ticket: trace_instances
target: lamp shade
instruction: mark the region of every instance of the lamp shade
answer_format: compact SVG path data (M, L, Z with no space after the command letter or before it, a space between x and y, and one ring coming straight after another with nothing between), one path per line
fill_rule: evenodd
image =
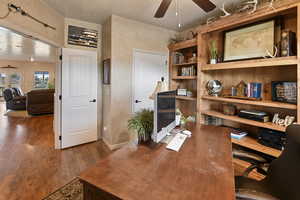
M153 100L154 100L156 94L160 92L163 92L168 91L168 87L165 81L158 81L155 88L153 93L148 97Z

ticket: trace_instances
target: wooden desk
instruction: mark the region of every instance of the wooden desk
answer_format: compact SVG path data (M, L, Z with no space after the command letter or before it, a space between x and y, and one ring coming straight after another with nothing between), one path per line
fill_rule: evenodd
M200 126L191 128L193 134L192 138L187 139L179 152L167 150L162 143L153 149L145 146L129 146L115 152L107 158L97 163L96 166L87 170L81 174L80 179L84 184L84 190L85 200L107 199L144 200L193 200L197 199L202 200L231 200L235 199L234 188L234 171L233 173L231 142L228 129L218 127L206 126Z

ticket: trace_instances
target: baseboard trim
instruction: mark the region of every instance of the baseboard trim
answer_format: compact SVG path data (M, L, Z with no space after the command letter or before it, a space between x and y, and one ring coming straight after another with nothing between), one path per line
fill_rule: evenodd
M128 144L128 142L121 143L117 144L111 144L104 138L102 138L103 142L107 145L110 150L115 150L119 149Z

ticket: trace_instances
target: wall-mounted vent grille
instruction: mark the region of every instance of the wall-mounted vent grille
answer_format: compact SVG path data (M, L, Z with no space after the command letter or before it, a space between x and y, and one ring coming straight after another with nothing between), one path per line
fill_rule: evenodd
M97 48L98 40L98 32L99 31L95 30L69 25L68 28L68 44L71 45L81 46L93 48Z

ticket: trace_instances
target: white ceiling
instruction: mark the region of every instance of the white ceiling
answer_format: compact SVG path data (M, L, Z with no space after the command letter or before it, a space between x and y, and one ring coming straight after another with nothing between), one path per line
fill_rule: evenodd
M99 24L102 24L113 14L150 24L161 26L169 29L178 30L178 19L175 15L176 7L176 0L173 1L166 14L163 19L156 19L153 17L162 0L87 0L43 0L59 12L66 17L82 20ZM182 29L189 28L199 24L201 19L220 11L216 9L212 12L208 14L200 8L191 0L178 0L181 16L181 20L183 25ZM222 7L223 2L226 2L226 5L230 7L232 4L242 1L240 0L210 0L219 7Z
M0 27L0 59L9 60L33 61L46 62L55 62L57 59L57 53L56 55L57 49L50 45L37 40L36 40L23 36L8 29Z

